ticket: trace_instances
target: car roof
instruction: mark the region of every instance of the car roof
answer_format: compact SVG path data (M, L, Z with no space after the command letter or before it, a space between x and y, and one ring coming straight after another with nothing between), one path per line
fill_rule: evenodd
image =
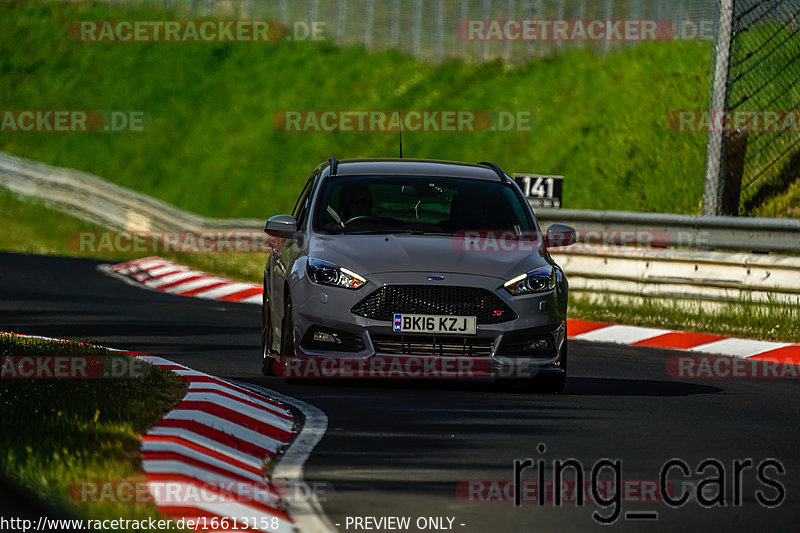
M494 181L503 181L510 178L501 178L496 169L484 164L474 164L452 161L425 159L386 159L346 159L336 162L333 176L358 175L409 175L455 177ZM322 164L324 173L331 175L330 161Z

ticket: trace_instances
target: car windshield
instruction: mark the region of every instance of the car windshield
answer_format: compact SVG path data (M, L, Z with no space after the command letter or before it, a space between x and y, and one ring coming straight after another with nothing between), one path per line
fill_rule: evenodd
M324 233L366 234L375 233L454 234L467 231L514 231L517 235L530 234L532 223L520 198L511 187L504 183L455 177L395 176L341 176L328 180L316 209L315 230Z

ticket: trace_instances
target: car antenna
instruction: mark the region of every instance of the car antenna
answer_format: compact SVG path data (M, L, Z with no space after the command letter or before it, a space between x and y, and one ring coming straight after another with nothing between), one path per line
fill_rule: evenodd
M399 131L399 149L400 159L404 158L403 157L402 144L402 116L399 110L398 111L398 115L399 121L398 119Z

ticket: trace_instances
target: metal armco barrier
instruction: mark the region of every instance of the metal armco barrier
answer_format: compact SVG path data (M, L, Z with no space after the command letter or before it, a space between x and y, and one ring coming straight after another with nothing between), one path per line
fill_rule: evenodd
M543 230L551 223L564 223L581 230L619 232L627 230L644 231L666 234L666 247L686 248L702 250L721 250L790 253L800 253L800 220L786 219L700 216L612 211L537 208L535 212ZM618 242L609 242L609 244L621 244Z
M265 221L241 219L213 219L182 211L162 201L108 182L96 176L76 170L59 168L0 152L0 185L20 195L36 197L46 204L73 216L111 229L137 231L155 231L164 230L185 231L251 229L263 229Z
M705 252L682 250L634 250L612 247L579 246L573 249L565 248L550 251L552 256L568 275L571 292L581 296L620 296L650 298L662 298L686 301L743 302L786 305L800 305L800 257L792 257L760 254Z

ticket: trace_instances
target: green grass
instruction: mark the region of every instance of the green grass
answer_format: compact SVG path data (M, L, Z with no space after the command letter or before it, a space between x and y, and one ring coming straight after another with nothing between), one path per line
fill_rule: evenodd
M695 302L683 302L664 300L628 300L612 297L608 297L593 301L580 300L570 297L570 318L668 329L680 331L690 331L730 336L799 343L800 339L800 296L796 305L771 305L755 304L744 301L721 304L712 310Z
M66 508L79 517L94 519L113 519L121 517L132 519L161 518L155 506L147 503L85 503L69 488L76 482L144 481L140 463L140 436L178 403L185 393L187 387L176 374L143 364L150 370L144 377L135 379L12 379L7 367L0 384L0 472L34 491L40 497L55 506ZM108 363L109 352L105 349L63 342L18 338L0 334L0 355L45 355L71 357L95 356Z
M368 55L361 47L339 48L325 42L233 43L76 43L66 35L69 22L81 19L165 19L173 16L156 11L118 11L108 6L83 7L60 3L1 5L0 9L0 98L4 109L110 109L145 110L153 120L147 132L105 133L0 133L0 150L61 166L85 170L198 213L211 216L264 218L290 209L302 184L316 164L329 158L397 156L396 133L302 133L277 131L272 118L282 110L531 110L535 117L532 131L459 133L407 131L403 138L405 156L472 161L493 160L509 171L565 175L564 207L575 208L697 213L702 195L706 135L671 131L666 116L673 109L706 109L710 44L703 42L651 42L603 58L588 51L571 51L555 58L508 69L499 61L475 66L457 60L430 66L391 50Z
M797 110L800 99L800 89L797 82L800 75L800 64L797 60L800 53L800 37L791 24L762 23L750 25L746 31L738 32L733 41L731 62L736 77L731 87L729 103L737 109L748 110ZM800 213L793 209L797 204L798 195L797 191L800 186L800 147L797 143L797 133L751 132L747 139L746 157L740 213L754 216L769 216L800 217ZM774 158L784 154L778 164L773 164Z

